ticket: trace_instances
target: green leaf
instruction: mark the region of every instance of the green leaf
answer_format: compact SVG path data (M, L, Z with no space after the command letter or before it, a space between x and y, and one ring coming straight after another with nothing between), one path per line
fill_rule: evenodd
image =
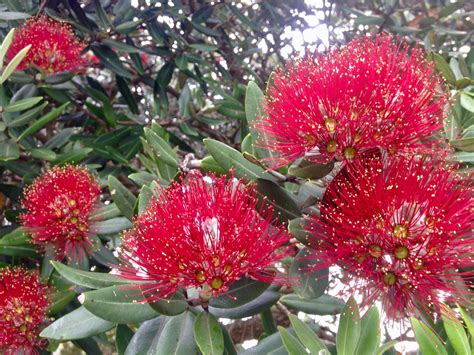
M145 128L144 130L147 141L150 144L160 160L169 165L176 168L178 167L178 161L176 152L174 151L166 141L153 131L149 128Z
M91 215L91 219L95 221L100 221L110 219L119 216L121 213L115 203L111 203L111 204L103 206L100 207L93 211Z
M63 341L68 340L87 338L91 336L100 334L114 327L115 324L104 320L95 316L83 307L77 309L60 318L43 330L40 335L41 337Z
M248 85L246 90L245 101L245 112L247 121L254 146L255 150L259 158L267 158L271 156L271 152L265 149L264 149L254 145L266 139L264 134L257 129L256 130L256 125L260 122L260 118L263 113L262 109L262 105L264 98L264 94L255 82L251 81Z
M160 69L157 74L156 81L161 87L167 87L170 82L172 78L173 73L175 66L174 62L171 61L164 64Z
M125 355L148 355L153 354L157 346L160 337L162 332L165 325L171 318L160 316L160 317L147 321L143 322L129 343L125 352Z
M197 344L199 348L204 355L219 355L224 353L224 342L223 333L218 321L213 315L206 312L201 312L196 318L194 322L193 329L194 337Z
M193 325L195 317L191 312L187 311L182 314L172 318L166 323L157 343L153 353L154 355L185 354L196 354L198 350L193 335Z
M453 147L459 150L469 152L474 152L474 137L469 137L471 138L465 138L461 139L451 140L450 143Z
M334 162L332 161L326 164L315 163L305 160L303 160L298 163L291 166L288 171L288 175L293 175L301 178L308 179L320 179L326 176L333 170L334 166Z
M0 161L6 161L19 159L20 155L20 150L18 145L15 141L10 139L10 140L1 141L0 144Z
M10 77L13 72L18 66L26 55L31 47L31 45L28 45L16 54L16 55L7 65L2 74L0 78L0 85L1 85Z
M162 315L173 316L183 313L187 308L187 303L184 297L181 293L177 293L171 298L161 299L154 302L149 305Z
M382 355L387 351L397 344L398 344L398 340L393 340L386 343L379 347L377 351L377 355Z
M314 299L301 299L298 295L294 294L284 295L279 301L286 306L309 314L320 315L332 315L340 313L344 307L344 302L337 298L328 295L324 295L318 298Z
M267 309L268 309L278 301L280 297L280 293L272 290L267 290L259 296L249 302L237 307L229 308L215 308L211 306L209 307L209 311L216 316L221 318L236 319L244 318L253 316Z
M115 335L117 354L120 355L124 355L128 346L129 342L130 342L134 335L134 333L129 327L125 325L119 324L116 329L116 337Z
M115 203L124 216L131 220L133 218L133 214L134 206L136 202L136 198L118 179L111 175L110 175L108 179L109 187L113 199Z
M82 148L78 149L75 149L72 151L62 154L58 154L56 159L53 162L54 165L63 165L68 163L72 163L76 164L80 162L88 156L93 150L92 148Z
M137 210L138 208L138 213L141 213L146 210L147 207L150 200L153 195L153 193L152 189L145 185L144 185L140 191L138 199L138 203Z
M18 127L22 126L28 123L41 112L42 112L44 108L48 105L48 101L44 102L40 105L32 109L27 111L16 117L10 121L6 122L7 126L11 128Z
M298 252L291 265L289 272L290 277L297 281L293 287L296 294L302 298L318 298L323 295L329 283L328 278L329 269L325 268L317 271L310 270L320 261L313 252L306 248L304 248Z
M461 322L457 319L450 318L444 315L442 317L445 330L452 345L457 354L461 355L462 354L471 354L471 349L467 335L465 331L464 327ZM450 316L454 318L454 315Z
M48 315L51 316L55 315L59 312L63 310L76 296L76 292L71 290L66 290L64 291L59 291L54 293L52 299L51 303L49 304L48 311Z
M130 285L122 285L109 287L93 291L88 291L83 294L84 298L83 306L89 311L99 317L108 321L121 324L137 323L157 317L160 314L154 310L148 303L144 302L143 297L139 289Z
M280 326L278 326L278 330L279 332L284 346L288 352L289 355L298 355L307 354L305 347L301 344L299 340L292 335L284 328Z
M201 161L201 166L204 171L209 172L214 172L217 174L225 174L228 172L220 166L212 156L205 156Z
M310 352L310 354L319 354L319 350L328 350L326 346L309 326L298 318L297 315L289 314L289 318L292 326L297 336L302 343Z
M29 126L26 130L21 133L17 140L18 141L25 138L38 131L55 119L62 113L69 104L69 102L68 102L53 110L40 118Z
M200 43L196 43L194 44L190 44L189 47L200 51L207 52L214 51L218 49L216 46Z
M278 218L282 222L287 223L288 221L301 216L301 211L294 199L288 192L272 181L264 179L257 179L257 187L258 197L260 201L265 201L264 203L272 206L274 210L273 214L273 218Z
M356 349L361 333L361 325L359 309L355 300L351 297L344 308L340 317L336 340L336 346L338 355L353 355Z
M3 69L4 59L7 52L10 46L14 35L15 29L16 28L12 28L5 37L0 48L0 71Z
M57 159L57 154L53 151L49 149L43 148L35 148L30 150L30 153L32 157L36 159L49 161L53 161Z
M457 84L456 83L456 79L454 74L451 68L444 58L439 54L435 52L430 52L428 56L429 59L434 61L436 65L436 69L442 74L447 81L449 83L453 85Z
M96 222L92 224L91 229L94 233L101 235L109 234L113 234L121 232L126 229L132 228L132 224L128 218L121 217L112 218L112 219Z
M132 282L111 274L95 272L90 272L76 269L65 265L57 261L51 261L52 265L60 275L70 282L76 285L93 289L99 289L121 284L128 284L132 283Z
M104 66L112 71L116 74L123 77L130 79L132 78L132 75L122 63L119 58L117 54L111 50L108 46L94 44L90 47L94 53L99 59Z
M259 281L245 277L235 282L230 286L228 291L223 295L216 297L211 298L210 303L209 301L210 306L217 308L232 308L240 306L249 302L253 300L264 292L269 286L269 284Z
M360 338L354 355L367 355L376 354L380 344L380 319L379 312L376 306L372 306L367 312L364 316L361 321L361 329Z
M474 97L468 94L469 93L462 92L460 96L460 103L462 107L471 112L474 112Z
M254 180L258 178L265 178L269 180L273 180L272 176L264 171L264 169L251 163L239 152L233 148L228 146L225 144L216 140L210 139L204 139L204 143L209 152L218 164L227 171L235 167L235 174L236 178L245 177L250 180Z
M21 111L26 110L34 106L42 100L43 100L43 97L39 96L35 97L26 98L21 100L19 100L14 102L5 107L4 110L6 112L17 112Z
M415 334L415 337L418 343L421 353L425 355L432 354L444 355L448 355L448 354L442 343L436 334L431 330L429 326L412 317L411 320L412 328Z
M311 233L308 232L304 227L305 219L303 218L298 218L291 220L288 225L288 230L290 234L294 237L300 242L306 245L308 245L310 240L311 240Z

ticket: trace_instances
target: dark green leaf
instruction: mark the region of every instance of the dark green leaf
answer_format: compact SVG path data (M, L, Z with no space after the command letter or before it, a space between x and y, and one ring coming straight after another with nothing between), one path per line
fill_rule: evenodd
M211 299L209 304L213 307L218 308L234 308L240 306L249 302L253 300L264 292L269 286L269 284L259 281L248 278L243 278L233 283L230 287L228 291L223 295Z
M313 271L316 264L320 261L315 253L305 247L297 254L292 263L289 272L289 276L295 280L297 280L293 287L297 295L298 295L302 298L318 298L323 295L329 283L328 279L329 269L325 268L317 271Z
M134 335L134 333L129 327L125 325L119 324L116 329L116 344L117 354L120 355L124 355L129 344Z
M56 261L51 261L52 264L56 271L67 280L76 285L93 289L99 289L116 285L123 284L128 284L132 282L121 278L115 275L103 273L95 272L91 272L80 270L67 266Z
M159 316L159 313L154 310L149 304L144 301L140 291L135 287L128 285L122 285L120 286L114 286L92 291L85 292L83 306L89 311L99 317L108 321L120 324L136 323L151 319Z
M111 175L108 179L109 184L109 188L111 192L112 197L115 203L124 216L131 220L133 215L134 206L136 202L136 198L118 179Z
M43 330L40 335L42 337L58 340L68 340L85 338L102 333L114 327L115 324L104 320L97 317L83 307L81 307L60 318Z
M301 216L301 211L292 196L277 184L275 182L268 180L259 178L257 181L257 188L259 200L273 207L274 211L273 218L278 218L282 222L288 222L288 221Z
M157 346L160 337L164 327L166 323L170 318L162 316L148 321L143 322L129 343L125 352L125 355L146 355L153 354Z
M280 297L280 295L277 291L267 290L259 296L249 302L237 307L231 308L219 308L209 307L210 312L215 315L221 318L236 319L254 316L267 309L268 309L278 301Z
M457 354L471 354L471 349L467 335L463 325L459 320L451 317L456 317L453 315L449 317L443 315L442 319L443 319L444 328L448 336L450 342Z
M367 312L364 316L361 321L361 329L360 338L354 355L375 355L379 347L381 334L380 333L380 319L379 312L376 306L372 306Z
M154 350L153 354L158 355L181 354L192 355L197 354L198 350L193 335L193 325L195 317L191 312L187 311L182 314L172 318L166 323L164 328Z
M301 178L308 179L320 179L326 176L333 170L334 166L334 162L332 161L326 164L320 164L312 162L306 160L302 160L302 161L294 165L290 166L289 171L288 169L288 174L296 176Z
M328 295L324 295L316 299L303 299L298 296L299 295L293 294L283 296L280 300L283 304L290 308L310 314L321 315L332 315L337 314L341 312L344 306L344 302L337 298Z
M129 219L122 217L117 217L108 220L100 221L96 222L91 225L91 230L95 233L101 235L118 233L126 229L131 228L132 224Z

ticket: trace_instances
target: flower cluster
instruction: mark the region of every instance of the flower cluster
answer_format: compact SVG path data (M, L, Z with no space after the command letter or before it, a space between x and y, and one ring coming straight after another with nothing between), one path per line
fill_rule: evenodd
M392 319L405 315L419 315L423 312L443 309L446 301L458 302L469 299L472 295L463 284L473 266L473 247L471 237L473 203L471 182L454 174L453 167L436 164L428 159L402 158L383 159L379 156L372 156L344 168L329 185L320 207L320 216L314 215L307 220L307 227L313 236L314 247L322 252L324 261L320 267L335 263L348 273L350 290L364 295L364 304L370 304L382 297L384 309Z
M90 218L91 213L95 207L100 195L100 187L96 181L85 168L68 165L63 167L54 167L41 175L26 189L22 203L22 207L26 210L20 217L23 225L32 236L32 242L41 246L45 249L53 248L60 258L66 255L72 259L76 260L80 259L91 250L91 244L88 237Z
M32 45L27 54L18 67L19 70L34 67L48 73L53 73L65 71L78 71L86 64L86 60L82 53L86 45L76 38L72 29L68 24L56 21L45 16L38 16L40 17L30 19L22 26L17 29L14 35L12 43L5 57L9 60L13 59L16 54L28 45Z
M0 351L4 354L35 354L35 347L42 345L43 341L38 339L41 324L46 320L46 314L49 303L46 286L42 284L37 273L31 272L19 267L0 268Z
M125 263L118 272L122 277L133 280L147 281L145 293L152 299L163 298L176 292L179 288L188 287L200 288L202 293L215 296L226 291L232 283L245 276L270 283L274 278L275 272L270 265L289 254L288 248L282 247L289 240L289 236L283 228L271 225L272 219L272 209L257 207L256 191L253 185L245 186L242 180L218 178L213 175L204 176L199 173L190 173L187 178L173 184L165 190L159 190L157 196L153 197L146 210L136 218L134 228L124 234L123 250L120 254Z
M300 158L318 162L327 162L333 159L352 161L368 150L379 148L391 154L411 152L429 152L443 147L437 136L443 128L443 113L448 94L434 74L434 67L425 60L425 52L419 48L410 49L407 44L393 41L390 35L380 35L374 40L366 37L358 38L344 46L324 54L310 55L298 60L290 61L285 70L277 69L272 77L273 81L268 87L264 115L255 128L262 133L259 145L273 152L268 164L275 169Z

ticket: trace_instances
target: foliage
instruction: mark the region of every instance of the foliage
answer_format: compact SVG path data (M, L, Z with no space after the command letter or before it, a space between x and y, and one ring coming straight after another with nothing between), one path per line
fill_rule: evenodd
M314 18L329 32L327 38L304 38L308 50L346 42L357 35L387 31L404 37L409 42L420 41L450 88L452 107L445 123L445 134L464 170L470 172L474 161L474 51L468 47L472 40L472 6L469 2L417 1L324 1L313 6L300 0L226 2L137 0L133 6L131 0L21 0L0 0L0 27L3 43L0 49L0 215L0 266L17 265L40 270L41 277L51 288L50 320L40 336L49 339L48 350L80 348L88 353L147 354L222 354L251 353L390 354L397 340L381 330L381 317L376 307L359 310L355 301L327 295L329 268L308 275L307 255L311 255L301 217L313 210L325 191L323 182L335 165L297 162L278 170L268 170L265 161L272 153L254 144L262 133L252 129L262 113L261 101L273 70L298 54L294 39L314 27ZM259 203L274 207L274 215L297 241L297 256L282 260L281 269L302 282L295 287L259 284L243 279L237 287L209 302L209 314L179 293L171 299L149 303L135 302L142 297L125 287L131 282L109 273L120 261L114 251L121 243L121 233L131 227L135 215L143 211L157 186L165 186L193 168L221 175L232 169L236 178L244 177L256 184ZM96 174L100 182L102 207L91 215L92 251L89 259L50 261L54 257L30 242L31 237L20 225L22 191L47 167L81 163ZM87 47L83 54L91 64L81 72L44 73L34 68L15 70L30 48L24 48L13 60L3 62L13 36L12 29L39 13L68 22ZM473 323L470 310L453 304L461 313L462 320L437 319L435 323L413 318L411 322L416 340L422 353L470 353L474 345ZM259 344L244 351L245 325L249 324ZM316 324L317 315L329 320L330 328ZM339 329L333 325L337 316Z

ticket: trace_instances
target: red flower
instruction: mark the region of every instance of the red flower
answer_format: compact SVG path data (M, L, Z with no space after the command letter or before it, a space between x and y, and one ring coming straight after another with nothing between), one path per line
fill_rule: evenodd
M87 253L91 253L91 244L88 237L90 215L95 206L100 194L100 188L98 184L85 168L70 165L63 167L55 167L47 171L35 180L31 186L26 189L22 205L26 212L20 216L23 225L32 236L32 242L47 248L54 248L60 257L67 255L72 259L76 260L80 259Z
M472 278L473 259L472 229L472 183L455 175L452 167L440 166L426 159L395 158L389 161L373 157L355 163L353 167L346 166L328 187L320 207L320 216L312 215L307 221L307 227L313 236L312 242L317 250L322 252L324 261L317 267L324 267L335 263L347 273L351 292L362 294L364 305L369 305L381 296L383 306L389 318L393 319L406 315L419 315L428 310L445 312L444 301L461 302L474 295L463 286L463 280Z
M26 56L18 67L19 70L34 67L49 73L54 73L64 71L77 71L86 64L86 59L81 53L87 45L76 38L70 25L50 19L46 16L42 16L28 20L23 26L16 30L12 43L6 56L9 61L21 50L30 44L32 46Z
M152 299L159 299L173 294L181 287L193 287L202 289L201 296L215 296L226 291L231 284L245 275L266 282L272 282L275 273L270 265L289 254L287 248L276 250L289 240L289 236L283 228L272 225L271 209L256 209L257 202L255 186L244 186L242 180L218 178L211 174L206 176L193 172L186 179L173 183L167 190L160 190L158 195L152 198L146 210L136 218L134 228L124 234L123 250L121 256L125 263L118 272L122 277L133 280L149 282L143 290Z
M38 339L38 335L40 331L40 326L46 319L46 314L49 303L47 295L47 287L41 283L38 273L34 272L30 272L20 267L12 267L0 269L0 350L4 354L32 354L36 353L34 347L43 345L44 340Z
M326 54L309 55L301 59L290 62L285 71L277 69L273 76L273 84L268 87L265 108L265 114L255 128L263 133L260 145L273 152L274 157L267 162L274 168L283 166L301 157L317 162L326 162L334 158L351 160L368 149L378 147L391 153L430 151L440 143L439 139L427 141L443 131L443 111L447 98L447 92L434 74L434 67L424 59L426 53L419 47L411 49L399 41L393 43L389 35L382 35L373 40L365 37L356 39L345 46L333 50Z

